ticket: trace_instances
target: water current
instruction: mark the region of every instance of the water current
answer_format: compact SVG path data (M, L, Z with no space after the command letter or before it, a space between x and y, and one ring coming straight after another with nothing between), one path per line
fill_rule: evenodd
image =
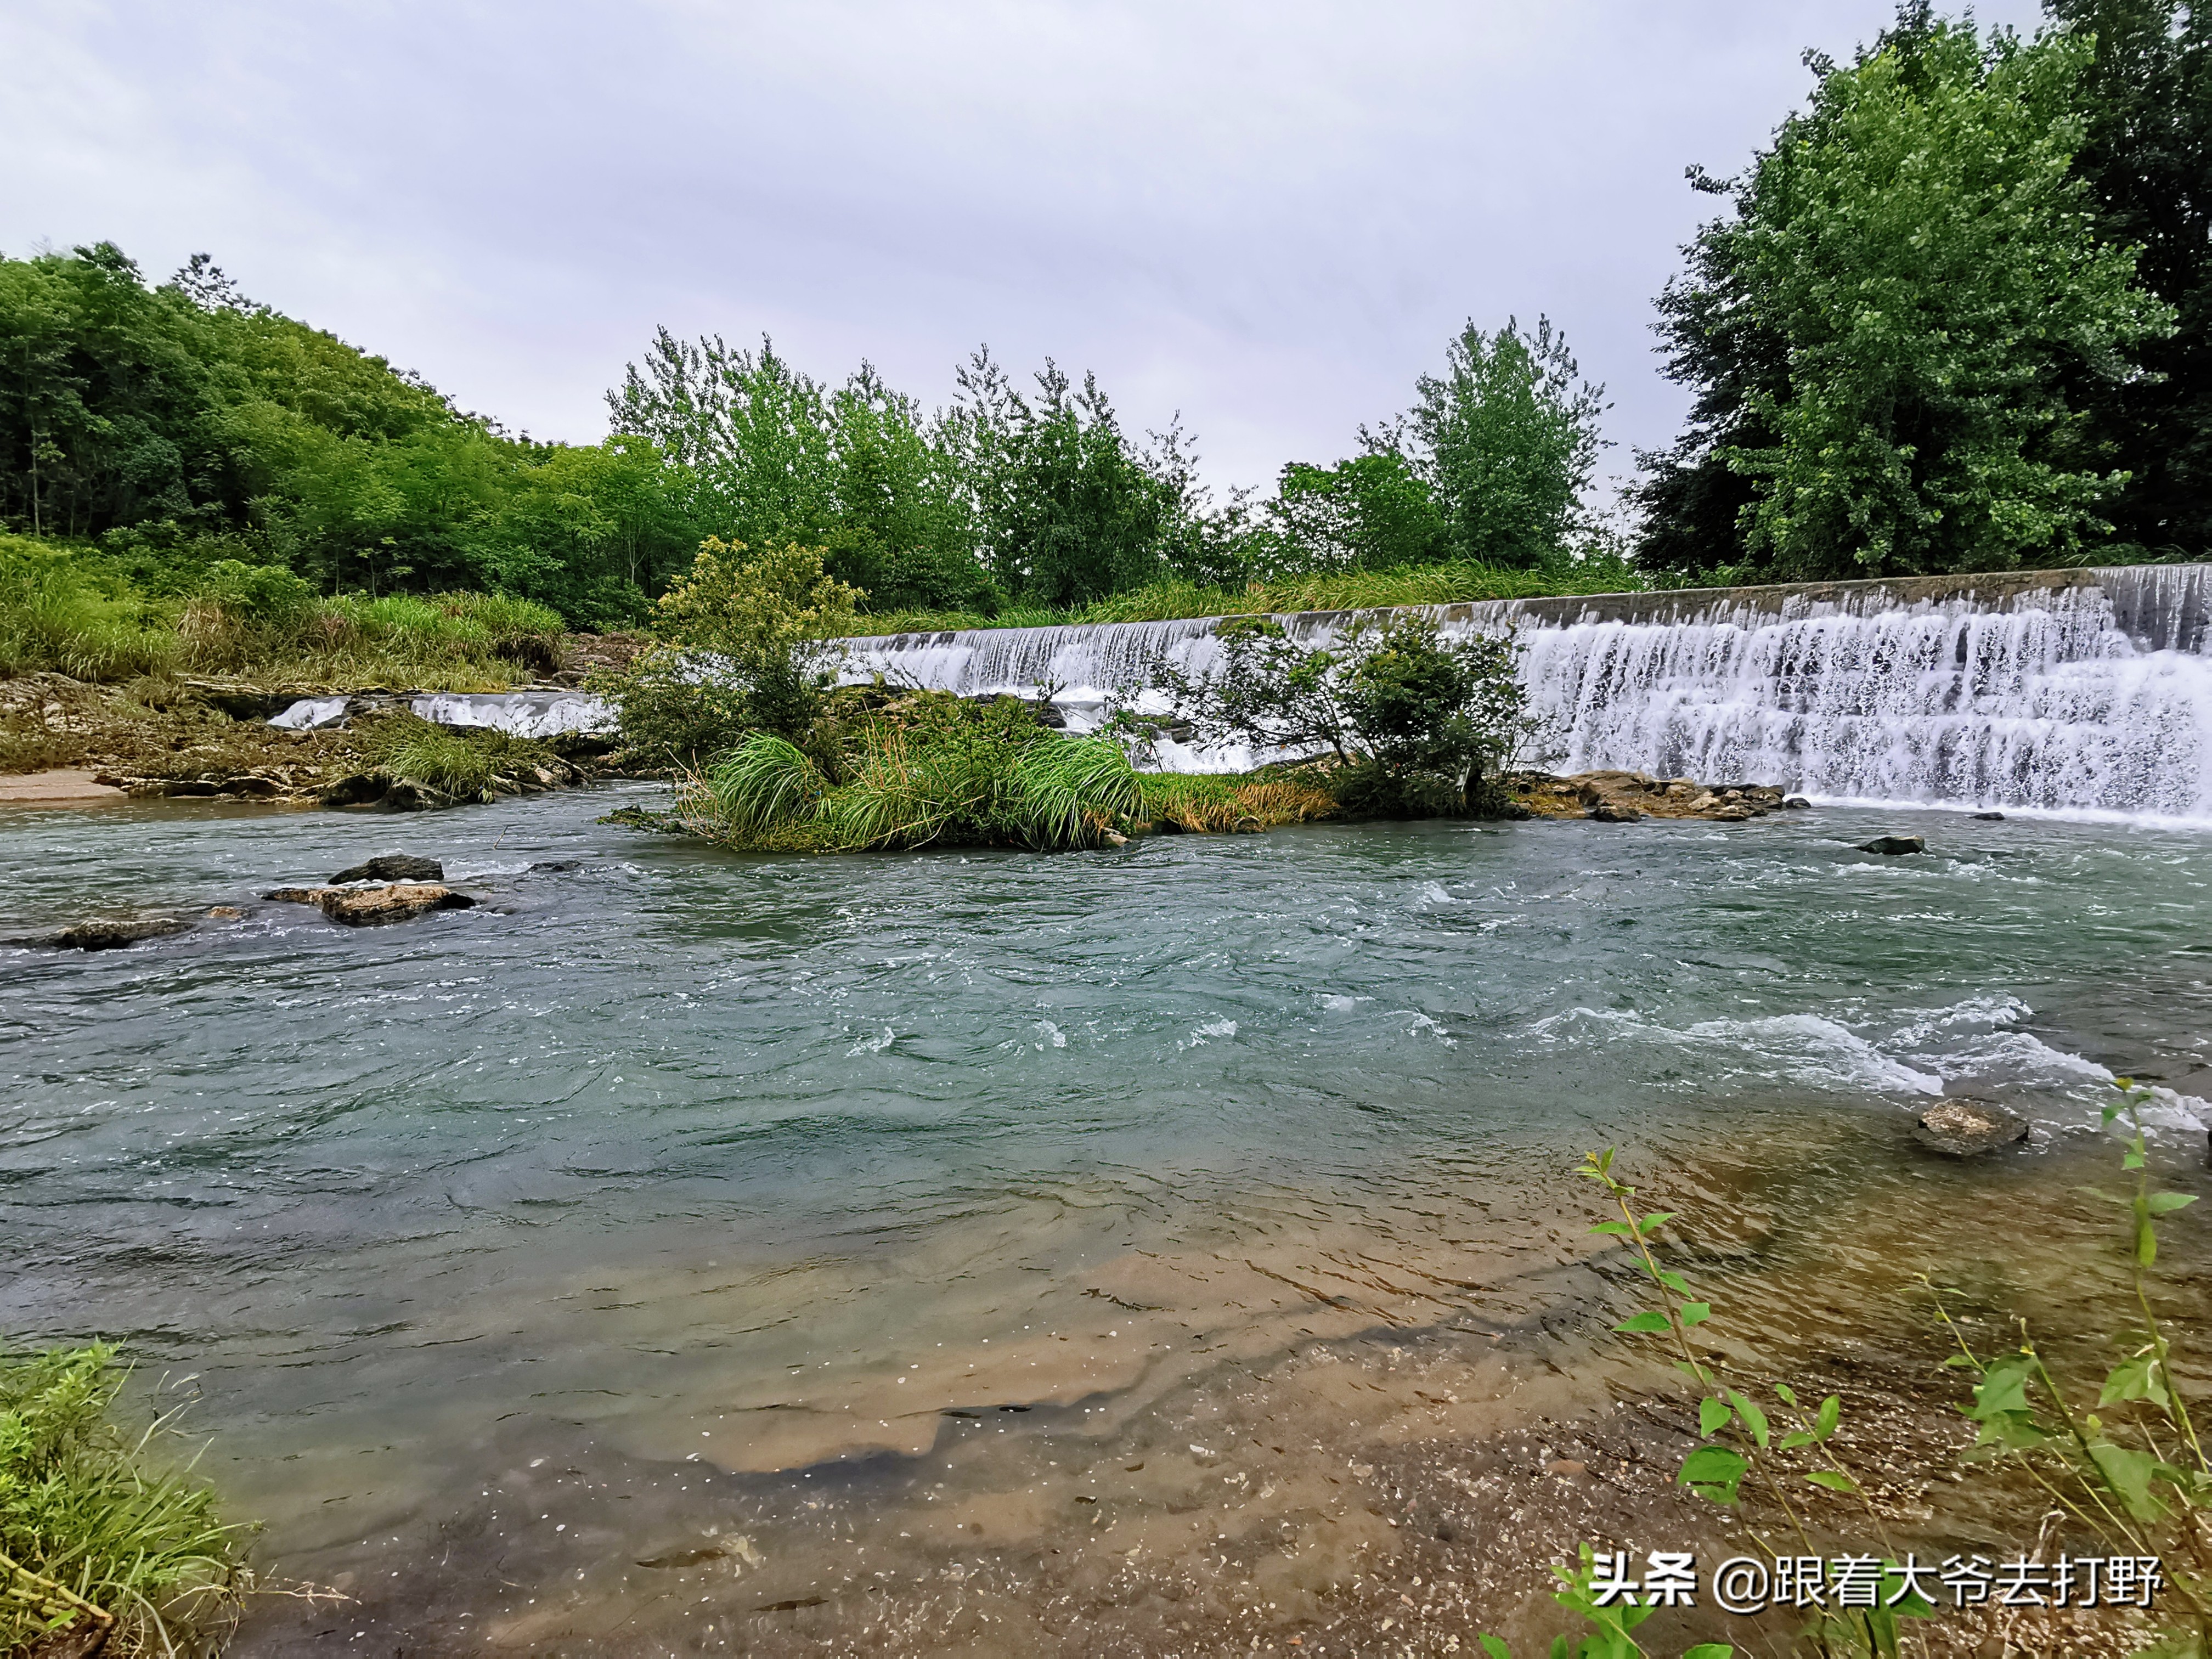
M736 856L598 822L646 785L548 796L406 821L167 802L7 816L3 934L120 911L244 910L149 945L90 955L0 948L0 1327L19 1340L107 1335L187 1393L232 1506L265 1518L264 1568L348 1589L356 1601L257 1612L240 1651L643 1651L764 1641L755 1626L860 1630L885 1584L959 1586L987 1546L1045 1553L1113 1530L1113 1560L1213 1548L1279 1498L1233 1467L1252 1380L1319 1347L1428 1331L1480 1354L1571 1301L1589 1200L1560 1170L1608 1141L1711 1206L1741 1203L1734 1174L1786 1147L1893 1218L1832 1241L1837 1271L1942 1228L1973 1188L1905 1150L1911 1109L1946 1091L2006 1100L2040 1127L2031 1166L2079 1139L2115 1069L2159 1080L2176 1134L2212 1092L2203 1036L2212 940L2212 843L2193 830L1829 806L1753 822L1310 827L1252 837L1160 837L1099 856L959 852L817 860ZM437 857L484 902L400 926L352 931L257 895L398 847ZM1269 1410L1314 1488L1382 1407L1372 1393L1317 1393ZM1884 830L1927 834L1925 855L1882 860L1850 845Z

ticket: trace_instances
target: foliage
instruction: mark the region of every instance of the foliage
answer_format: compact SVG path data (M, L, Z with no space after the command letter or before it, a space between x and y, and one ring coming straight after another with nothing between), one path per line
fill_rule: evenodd
M1999 568L2065 556L2105 534L2102 506L2126 480L2106 467L2069 386L2126 384L2137 374L2130 353L2172 330L2172 308L2134 286L2134 251L2098 241L2086 185L2070 169L2084 127L2073 100L2090 51L2087 41L2055 32L2028 43L1933 17L1914 8L1848 69L1825 64L1809 109L1791 117L1741 179L1699 184L1730 198L1731 215L1705 226L1688 249L1689 270L1660 300L1671 376L1698 389L1691 428L1641 495L1650 520L1642 556L1651 566L1753 563L1771 580Z
M2122 1354L2089 1401L2086 1389L2055 1376L2022 1322L2021 1343L2010 1352L1983 1360L1937 1304L1959 1349L1948 1363L1976 1376L1967 1417L1978 1425L1977 1451L2026 1469L2069 1517L2114 1553L2164 1559L2169 1591L2180 1601L2186 1624L2171 1633L2167 1651L2212 1652L2212 1559L2204 1524L2212 1506L2212 1463L2199 1439L2166 1329L2152 1308L2150 1276L2158 1257L2157 1224L2197 1200L2194 1194L2152 1189L2141 1111L2151 1092L2120 1078L2118 1098L2101 1109L2104 1127L2124 1120L2123 1170L2132 1174L2132 1190L2120 1194L2091 1190L2125 1215L2125 1252L2136 1323L2113 1340Z
M108 1346L96 1345L0 1364L0 1650L18 1651L42 1632L87 1621L112 1626L104 1652L123 1656L196 1649L230 1620L249 1580L240 1558L240 1528L221 1522L213 1491L185 1471L159 1469L149 1454L158 1437L174 1434L174 1414L165 1415L133 1439L112 1419L124 1375Z
M50 669L83 680L118 681L167 670L180 658L179 641L160 612L119 582L101 579L66 551L31 539L0 535L0 674L12 675Z
M1604 409L1603 387L1579 380L1576 362L1548 319L1540 318L1533 333L1522 332L1515 320L1488 334L1470 321L1448 345L1445 374L1418 379L1418 400L1401 428L1371 441L1392 454L1401 442L1410 448L1412 467L1427 484L1443 519L1450 556L1471 562L1518 568L1535 568L1559 556L1567 548L1601 445L1597 422Z
M1430 484L1401 451L1385 448L1340 461L1329 469L1296 462L1282 469L1274 509L1283 539L1299 554L1296 562L1310 570L1384 571L1443 564L1455 556L1453 530Z
M1021 392L985 349L958 373L961 402L947 425L947 435L975 493L981 556L1003 590L1021 601L1054 606L1080 605L1157 580L1167 573L1170 544L1193 502L1188 462L1178 434L1166 434L1149 452L1130 442L1095 377L1086 374L1080 389L1050 360L1036 376L1035 395Z
M825 574L823 550L786 544L753 553L743 544L710 538L700 546L689 573L673 583L654 607L659 641L619 672L595 678L592 687L616 702L626 744L634 757L657 766L699 766L756 729L803 739L820 715L822 694L834 680L838 650L830 638L850 631L860 592Z
M1513 672L1517 648L1509 636L1474 635L1447 644L1435 622L1422 616L1355 619L1328 646L1309 647L1270 617L1231 618L1218 628L1219 657L1210 672L1194 676L1163 658L1148 665L1141 689L1164 693L1172 708L1167 721L1188 721L1207 743L1236 742L1260 750L1331 752L1342 769L1331 775L1332 793L1341 805L1368 816L1415 817L1466 811L1482 801L1481 781L1504 769L1523 734L1523 695Z
M2212 14L2180 0L2045 0L2052 18L2094 46L2081 59L2075 103L2086 123L2073 167L2089 188L2102 242L2136 249L2137 280L2177 312L2177 328L2168 337L2145 340L2134 354L2145 372L2123 378L2078 374L2069 376L2068 404L2085 413L2107 464L2129 475L2122 490L2101 504L2121 542L2159 558L2198 558L2212 543Z
M690 517L731 539L757 545L800 544L824 548L828 570L887 607L995 607L996 594L975 555L974 501L943 417L927 419L915 400L890 388L868 363L834 390L797 370L764 338L758 352L730 349L720 337L680 342L661 328L642 365L632 364L607 402L618 430L647 434L678 464Z
M1599 556L1560 562L1540 570L1505 570L1458 562L1391 570L1326 570L1231 587L1206 586L1175 577L1067 610L1012 606L993 617L959 613L859 614L852 623L854 632L870 635L964 629L1054 626L1425 605L1640 590L1650 584L1641 572L1616 557Z
M684 780L677 817L692 833L740 848L819 851L909 850L934 845L1011 846L1048 851L1097 846L1143 808L1141 786L1121 747L1103 738L1064 738L1037 724L1032 706L1010 698L978 707L941 694L918 694L896 714L867 715L817 737L806 750L771 732L756 732L719 763Z
M672 471L648 442L629 436L586 447L530 443L461 411L419 379L240 295L203 255L167 283L152 287L120 249L107 243L0 264L0 522L45 537L99 538L149 569L196 574L216 555L289 566L325 592L481 586L544 599L574 622L598 623L633 615L696 532L671 491Z
M487 801L495 798L495 783L540 766L555 757L544 744L494 729L465 730L444 727L410 714L398 714L380 721L368 742L367 750L378 769L396 781L411 783L456 801Z

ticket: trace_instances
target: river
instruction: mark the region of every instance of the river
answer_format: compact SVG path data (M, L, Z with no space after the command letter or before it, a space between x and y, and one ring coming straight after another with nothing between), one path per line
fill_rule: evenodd
M1325 1389L1255 1407L1255 1382L1361 1344L1439 1343L1477 1367L1588 1297L1589 1194L1564 1171L1610 1142L1720 1228L1780 1163L1885 1221L1833 1229L1823 1272L1904 1271L1899 1242L1945 1237L2000 1280L2019 1239L1967 1214L1993 1179L2041 1202L2102 1146L2087 1128L2116 1068L2162 1082L2166 1145L2195 1158L2212 937L2212 845L2199 830L1833 805L1753 822L1316 826L1244 837L1158 837L1103 855L955 852L862 858L747 858L599 822L652 787L624 784L404 820L178 803L10 812L3 934L118 910L243 908L178 938L98 955L0 949L0 1327L18 1340L115 1338L191 1413L232 1509L267 1521L256 1559L276 1575L346 1588L351 1602L262 1605L237 1651L653 1651L871 1630L886 1586L961 1583L988 1550L1070 1551L1111 1529L1114 1559L1240 1547L1267 1505L1228 1474L1268 1413L1314 1490L1386 1413ZM257 894L399 848L438 857L481 906L358 932ZM1931 1164L1906 1145L1911 1110L1945 1091L2003 1099L2039 1125L2038 1145L1997 1177ZM1851 844L1887 830L1927 835L1925 855L1872 858Z

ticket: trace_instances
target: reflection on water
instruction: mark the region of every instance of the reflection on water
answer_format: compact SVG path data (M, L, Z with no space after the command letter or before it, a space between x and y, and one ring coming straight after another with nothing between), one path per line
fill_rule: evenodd
M1776 1170L1855 1220L1794 1225L1832 1273L1896 1272L1899 1242L1987 1231L1959 1211L2057 1165L2113 1068L2165 1080L2177 1124L2196 1105L2212 842L2168 832L1919 815L1929 855L1880 860L1849 849L1899 816L1831 810L1750 823L1427 825L1162 839L1108 855L935 854L863 860L744 859L597 825L605 794L562 796L408 821L170 806L11 816L5 935L105 911L243 904L246 917L128 952L0 955L0 1212L11 1248L0 1327L21 1338L113 1334L151 1363L198 1373L214 1472L240 1508L270 1518L265 1564L355 1589L343 1636L469 1628L509 1644L725 1639L738 1629L718 1598L860 1629L854 1588L950 1571L946 1553L1022 1540L1045 1583L1055 1528L1113 1535L1121 1561L1198 1548L1217 1511L1279 1510L1304 1596L1352 1570L1355 1541L1326 1492L1345 1450L1410 1407L1468 1433L1540 1395L1598 1397L1542 1352L1604 1288L1569 1167L1585 1146L1619 1140L1693 1214L1715 1258L1784 1273L1764 1194ZM254 894L398 848L436 856L489 902L402 927L353 932ZM1896 1149L1910 1108L1949 1089L2006 1099L2043 1127L2042 1152L1994 1178L1933 1170ZM1396 1343L1443 1370L1424 1391L1378 1389L1340 1345ZM246 1645L284 1652L309 1625L268 1614Z

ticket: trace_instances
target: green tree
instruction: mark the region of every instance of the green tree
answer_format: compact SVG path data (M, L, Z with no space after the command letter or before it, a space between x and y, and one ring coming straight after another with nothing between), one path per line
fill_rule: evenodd
M1936 18L1918 7L1847 69L1824 64L1810 108L1790 118L1743 179L1718 186L1735 210L1699 231L1686 275L1661 302L1675 374L1701 388L1692 428L1710 447L1676 452L1644 495L1662 517L1647 532L1644 559L1661 562L1667 538L1735 506L1741 557L1771 575L1814 577L2006 568L2070 553L2106 532L2100 507L2126 480L2100 465L2094 434L2064 396L2069 383L2129 380L2131 349L2171 327L2171 310L2133 284L2134 252L2098 241L2085 186L2070 168L2083 130L2073 104L2088 43L2054 33L2029 43ZM1715 461L1744 483L1732 490L1712 475Z
M1051 361L1037 374L1035 396L1022 394L984 349L958 374L961 401L948 421L948 434L973 493L985 560L1002 589L1033 602L1054 606L1075 605L1156 580L1169 570L1169 551L1189 513L1188 474L1179 432L1168 434L1151 453L1130 441L1094 376L1086 374L1080 389Z
M1283 468L1273 506L1274 520L1296 564L1303 569L1390 569L1443 562L1453 552L1452 530L1429 484L1401 450L1385 447L1324 468L1295 461Z
M1448 347L1445 374L1419 378L1417 403L1401 425L1368 437L1370 452L1387 455L1403 448L1443 514L1449 550L1456 558L1508 568L1531 568L1565 553L1601 446L1598 421L1606 407L1602 387L1583 380L1562 336L1540 317L1534 333L1523 333L1514 320L1488 334L1470 321Z
M2175 309L2178 325L2170 337L2143 340L2134 354L2146 373L2125 376L2073 373L2065 386L2069 405L2085 411L2107 463L2128 473L2126 484L2102 507L2121 538L2158 556L2201 558L2212 543L2212 15L2177 0L2045 0L2051 16L2091 45L2082 58L2075 95L2084 125L2073 168L2088 185L2105 243L2136 248L2138 282Z

